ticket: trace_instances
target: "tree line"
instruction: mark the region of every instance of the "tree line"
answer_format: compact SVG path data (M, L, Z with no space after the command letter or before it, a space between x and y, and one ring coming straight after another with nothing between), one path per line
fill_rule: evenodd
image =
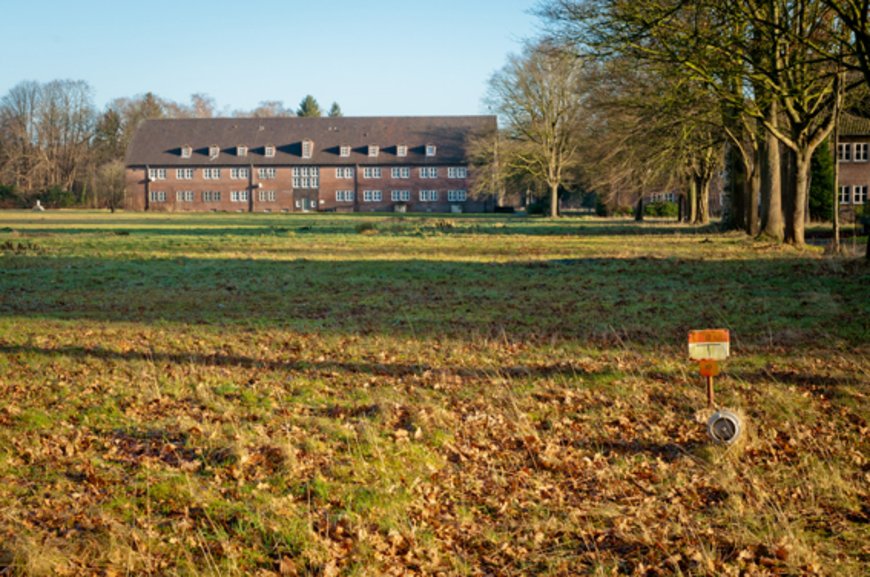
M38 199L50 206L117 207L124 195L124 159L128 145L141 122L147 119L172 118L210 118L219 114L214 98L204 94L193 94L187 104L162 98L150 92L130 98L115 98L101 112L95 107L92 88L82 80L56 80L44 83L25 81L11 88L0 100L0 206L30 206ZM280 101L264 101L252 110L237 110L228 114L237 117L323 116L323 112L314 96L306 95L295 110L288 108ZM334 102L328 112L328 116L342 116L341 106Z
M814 153L836 154L836 147L825 148L843 110L870 116L868 0L543 0L538 9L546 30L491 78L487 102L500 116L501 136L498 142L480 142L475 148L478 163L491 168L483 184L504 190L546 186L549 215L557 216L559 190L578 187L594 191L611 206L639 203L653 191L679 191L685 208L683 218L691 223L708 223L710 183L724 174L728 201L723 214L724 225L792 244L803 245L808 214L811 166Z

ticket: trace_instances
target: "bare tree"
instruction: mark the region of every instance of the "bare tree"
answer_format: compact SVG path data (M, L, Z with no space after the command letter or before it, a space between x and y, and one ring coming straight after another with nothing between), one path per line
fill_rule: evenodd
M522 56L511 55L506 66L492 77L489 84L488 102L500 116L505 128L506 138L499 152L499 162L505 169L523 171L545 182L549 189L549 216L558 217L558 192L568 170L577 160L578 141L576 130L583 109L578 90L580 62L576 57L551 45L543 44L528 48Z

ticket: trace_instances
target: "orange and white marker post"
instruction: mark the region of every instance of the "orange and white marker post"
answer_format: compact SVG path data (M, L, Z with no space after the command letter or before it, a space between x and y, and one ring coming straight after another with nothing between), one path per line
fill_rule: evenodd
M688 349L690 359L699 361L700 372L702 376L706 377L708 407L712 408L714 401L713 378L720 373L719 361L725 360L730 354L730 332L726 329L690 330L688 337Z

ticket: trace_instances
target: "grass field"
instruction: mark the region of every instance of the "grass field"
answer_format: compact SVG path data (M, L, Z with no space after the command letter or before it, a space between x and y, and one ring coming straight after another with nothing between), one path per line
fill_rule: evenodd
M862 259L825 257L819 248L802 251L673 223L483 216L189 215L0 212L0 575L573 575L799 575L865 575L870 562L870 297L870 269ZM722 327L732 331L732 354L716 384L719 403L741 413L748 427L739 444L728 449L708 443L703 383L684 352L688 329Z

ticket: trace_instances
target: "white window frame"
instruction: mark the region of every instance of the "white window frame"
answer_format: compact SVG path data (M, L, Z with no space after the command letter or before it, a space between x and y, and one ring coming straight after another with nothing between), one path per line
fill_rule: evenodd
M854 143L853 162L868 162L870 159L870 143Z
M181 158L189 159L192 155L192 147L190 146L182 146L181 149Z
M166 191L155 191L151 190L153 191L149 191L149 203L166 203Z
M248 152L248 147L246 146L237 146L236 149L236 155L239 157L246 157Z
M301 144L302 159L308 159L312 158L314 145L313 141L309 139L304 139Z
M391 178L396 179L406 179L410 178L410 167L393 167L391 170Z
M843 142L837 144L838 152L837 157L840 162L852 162L852 143L841 143Z
M397 148L397 156L400 157L405 157L407 156L408 148L406 145L398 145Z
M363 202L381 202L383 198L381 190L363 190Z
M194 201L194 192L191 190L180 190L176 192L176 202L183 202L185 203Z
M276 198L277 198L275 190L258 190L258 198L259 202L276 202Z
M434 190L430 189L431 190L419 190L419 198L420 202L438 202L438 190Z
M209 147L209 156L212 160L213 159L217 158L220 154L220 147L215 145L213 145Z
M448 167L448 172L447 176L451 179L463 179L467 178L467 167Z
M868 185L855 185L851 188L853 189L852 196L852 204L857 206L861 206L865 204L867 200L868 190Z
M167 173L166 168L149 168L148 172L148 176L150 180L154 181L159 180L165 180Z
M248 190L235 190L230 192L230 200L235 203L248 202Z
M382 178L382 169L379 167L364 167L363 178L368 179L378 179Z
M264 156L268 158L274 158L276 149L274 145L266 145L264 148Z
M202 191L202 202L220 202L222 196L220 191Z
M342 157L349 157L351 153L351 147L349 146L340 146L339 149L339 156Z
M293 187L295 189L314 189L319 188L319 167L306 167L293 167L292 171Z
M354 202L354 190L336 190L336 202Z
M248 168L235 168L230 168L230 178L233 180L241 180L248 179L250 175Z
M276 178L276 168L258 168L258 178L261 180L272 180Z
M448 202L466 202L468 198L467 194L467 190L463 189L459 189L455 190L448 190Z
M394 202L410 202L411 195L411 191L406 189L402 190L391 190L391 200Z
M368 156L371 157L378 157L379 155L380 147L377 145L368 145Z
M848 185L839 185L839 205L846 205L851 204L851 187Z
M421 167L419 170L419 177L422 179L434 179L438 178L438 172L439 172L437 167Z
M217 168L203 168L202 171L203 175L203 179L208 180L220 180L221 176L221 169Z
M353 167L336 167L336 179L353 179L353 171L354 171Z
M176 180L192 180L194 177L194 168L180 168L176 170Z
M429 157L433 157L436 156L437 152L437 146L433 145L426 145L425 150L425 156Z

